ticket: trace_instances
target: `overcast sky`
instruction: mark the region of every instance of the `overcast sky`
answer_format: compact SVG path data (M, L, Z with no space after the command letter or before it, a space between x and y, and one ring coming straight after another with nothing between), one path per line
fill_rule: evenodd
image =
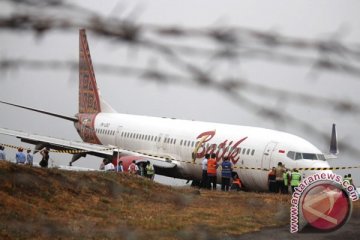
M71 1L105 16L123 18L131 15L135 22L168 26L203 27L213 27L229 25L267 31L274 31L280 34L309 39L330 39L334 34L339 39L349 43L359 43L360 35L359 1L330 0L316 1L216 1L159 0L153 1L95 1ZM221 92L216 89L197 85L162 85L134 77L96 72L97 81L103 97L119 112L155 116L164 116L224 123L255 126L280 130L301 136L311 142L321 150L327 152L330 144L314 134L306 133L289 122L280 123L248 110ZM255 83L286 90L337 99L343 99L358 103L360 85L358 77L330 72L313 72L310 67L301 67L275 63L263 60L245 61L228 66L215 66L224 71L228 71L231 76L242 78ZM78 72L70 70L32 70L19 68L11 71L0 70L0 99L2 100L48 110L71 116L77 112L78 84ZM0 58L78 61L78 32L51 32L39 39L28 32L16 32L0 29ZM311 123L320 131L330 133L332 122L337 124L339 141L355 146L360 137L359 124L359 114L342 114L334 110L332 106L318 108L310 103L301 104L281 101L281 99L248 94L251 99L265 106L289 113ZM63 120L6 106L0 105L1 118L0 122L2 127L50 136L74 140L80 140L71 123ZM160 57L134 47L130 47L87 33L95 71L98 63L107 63L131 66L143 66L151 62L160 70L168 67ZM360 165L358 157L342 151L332 165ZM89 158L80 160L75 164L86 167L98 167L101 159ZM67 164L72 155L52 155L56 164ZM13 138L0 135L0 142L19 145L19 141ZM1 6L2 15L22 10ZM14 153L8 149L8 154L12 159ZM355 170L352 175L359 175L359 170ZM360 183L360 178L355 178L355 183Z

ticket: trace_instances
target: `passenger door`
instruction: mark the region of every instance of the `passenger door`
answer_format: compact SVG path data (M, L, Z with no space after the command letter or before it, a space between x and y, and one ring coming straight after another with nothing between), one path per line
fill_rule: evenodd
M270 169L272 165L272 158L271 158L276 146L279 143L273 142L269 142L266 146L263 154L261 168L265 168Z

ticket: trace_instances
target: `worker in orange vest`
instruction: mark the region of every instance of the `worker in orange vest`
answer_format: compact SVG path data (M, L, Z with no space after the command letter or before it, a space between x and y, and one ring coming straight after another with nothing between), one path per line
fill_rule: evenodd
M207 171L208 179L210 186L210 190L211 188L211 183L212 185L212 189L215 190L216 190L217 178L217 174L216 170L218 166L216 159L216 154L214 153L212 153L210 158L208 159L207 166Z
M237 189L235 190L240 191L242 187L242 184L238 175L239 174L235 174L233 178L231 189Z

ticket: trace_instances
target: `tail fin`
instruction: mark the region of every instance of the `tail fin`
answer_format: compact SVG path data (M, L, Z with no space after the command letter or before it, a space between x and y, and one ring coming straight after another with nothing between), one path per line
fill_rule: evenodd
M330 145L330 153L336 155L339 153L338 146L337 138L336 125L334 124L333 123L332 130Z
M108 103L101 98L100 92L97 86L95 75L90 54L90 50L88 44L85 29L80 29L79 32L79 113L87 113L92 114L102 112L116 112Z
M86 35L85 29L80 29L79 34L79 113L97 113L101 112L100 99L95 76L91 59L90 52L87 40Z

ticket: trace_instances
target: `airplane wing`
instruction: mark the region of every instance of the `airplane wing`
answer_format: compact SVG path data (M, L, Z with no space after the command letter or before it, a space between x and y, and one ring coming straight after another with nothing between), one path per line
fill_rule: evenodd
M122 156L134 156L145 157L150 160L152 160L154 165L165 168L172 168L177 166L175 159L167 156L155 156L150 154L139 152L132 151L116 147L117 146L108 146L99 144L95 144L87 143L79 141L73 141L62 139L45 136L34 134L30 134L25 132L7 129L5 128L0 128L0 134L12 136L19 138L23 142L35 145L35 152L45 147L56 150L56 151L69 153L74 154L73 157L72 162L83 156L87 154L92 155L99 157L105 158L112 157L117 155Z

